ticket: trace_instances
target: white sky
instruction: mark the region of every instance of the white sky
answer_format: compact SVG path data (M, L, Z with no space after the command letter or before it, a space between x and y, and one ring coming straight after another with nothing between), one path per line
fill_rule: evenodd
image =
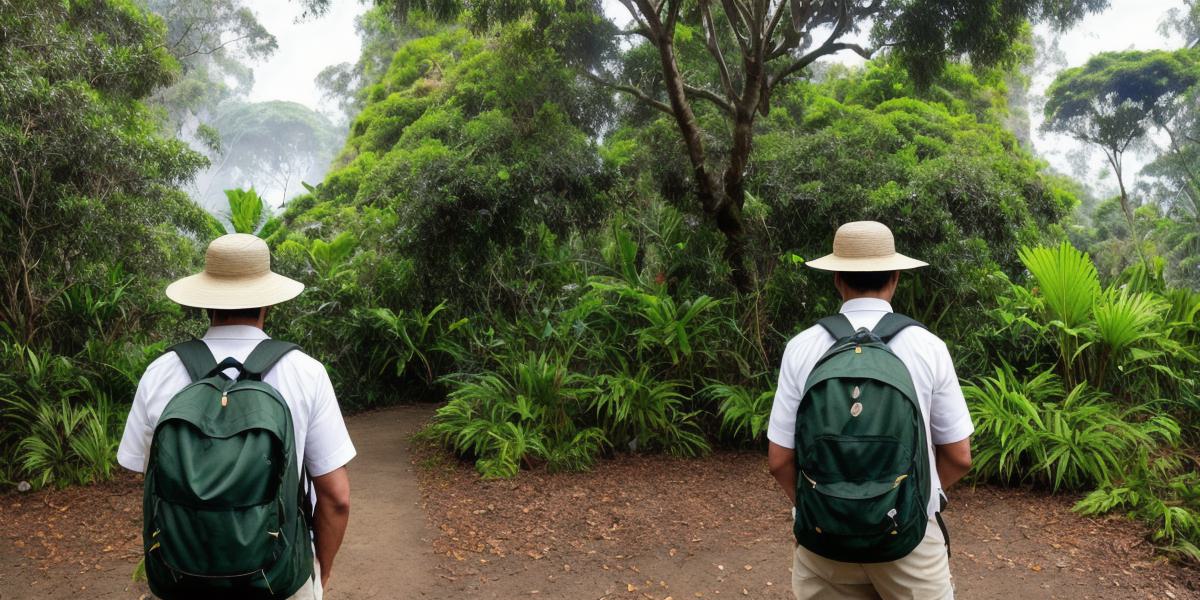
M302 8L293 0L254 0L253 6L260 20L278 39L279 49L270 60L257 64L255 85L250 95L252 101L292 100L333 115L334 107L322 101L314 83L315 77L325 66L358 60L360 42L354 28L355 17L367 9L367 5L357 0L332 0L331 12L319 19L296 23ZM1177 47L1179 43L1170 43L1159 36L1158 26L1168 9L1182 5L1181 0L1113 0L1107 12L1089 18L1061 36L1059 42L1070 66L1081 65L1092 55L1101 51ZM1068 140L1035 133L1035 143L1039 151L1056 167L1070 173L1070 156L1080 151L1080 146ZM622 7L614 0L605 0L607 14L623 21L627 18ZM1040 94L1049 82L1049 78L1035 83L1033 93ZM1098 163L1101 158L1097 153L1090 162ZM1138 166L1135 160L1130 169L1131 175ZM1035 126L1040 122L1040 115L1034 114Z
M316 75L325 67L345 62L354 63L358 59L361 47L355 28L355 18L367 10L368 6L356 0L332 0L331 12L320 18L296 23L303 10L295 0L255 0L249 2L263 26L277 38L278 49L269 60L255 63L255 85L249 96L250 101L289 100L329 113L336 108L328 103L323 102L314 82Z

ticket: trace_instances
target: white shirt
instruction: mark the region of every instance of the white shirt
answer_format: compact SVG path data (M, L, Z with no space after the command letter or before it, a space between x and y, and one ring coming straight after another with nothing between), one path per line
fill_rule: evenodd
M920 327L911 327L901 331L888 345L909 370L915 387L927 430L932 490L928 510L930 517L939 509L939 497L944 495L936 468L933 446L959 442L970 436L974 429L952 360L944 342L934 334ZM795 446L795 421L806 381L817 361L836 341L823 327L816 325L802 332L789 341L784 353L779 379L768 427L768 440L780 446L791 449ZM885 314L892 312L891 304L881 299L859 298L844 302L840 312L847 317L855 329L865 327L872 330Z
M294 426L297 457L313 478L324 475L348 463L357 454L348 433L327 372L321 363L297 349L284 355L264 377L263 381L278 390L291 410ZM119 464L133 471L142 472L146 466L151 439L158 420L170 399L191 382L183 363L174 352L167 352L149 365L140 381L117 454ZM258 343L269 336L254 326L236 325L210 328L203 339L218 362L229 356L243 363Z

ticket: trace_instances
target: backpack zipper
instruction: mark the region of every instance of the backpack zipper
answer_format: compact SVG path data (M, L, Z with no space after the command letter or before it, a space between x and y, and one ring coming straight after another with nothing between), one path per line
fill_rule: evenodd
M812 488L816 489L817 486L817 482L815 481L807 475L804 471L800 471L801 475L810 483Z

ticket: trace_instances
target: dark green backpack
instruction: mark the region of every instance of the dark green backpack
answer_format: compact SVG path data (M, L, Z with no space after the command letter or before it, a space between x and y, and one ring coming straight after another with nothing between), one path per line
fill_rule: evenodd
M261 342L242 365L230 357L217 364L204 342L193 340L173 347L193 381L169 401L154 430L145 480L143 511L146 574L152 593L165 600L200 598L231 598L280 599L292 596L313 574L309 503L299 477L291 411L277 390L262 381L262 376L285 354L297 348L292 344L270 340ZM239 377L230 380L222 371L236 367Z
M795 448L798 469L794 534L799 544L821 556L842 562L869 563L893 561L906 556L920 543L926 532L930 488L929 457L923 415L909 371L886 343L903 329L922 325L899 314L886 314L873 331L862 328L856 331L843 314L818 322L838 341L819 360L807 380L797 416Z

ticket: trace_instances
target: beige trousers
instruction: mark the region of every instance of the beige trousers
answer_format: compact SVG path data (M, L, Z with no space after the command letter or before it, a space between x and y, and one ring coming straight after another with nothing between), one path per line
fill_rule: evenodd
M953 590L950 579L949 562L943 534L935 521L930 519L924 539L911 554L899 560L885 563L848 563L830 560L815 554L800 546L795 549L792 581L794 594L798 600L850 600L854 599L889 600L953 600Z
M290 600L322 600L323 592L320 582L321 579L319 563L314 558L313 565L313 576L299 590L288 599Z

